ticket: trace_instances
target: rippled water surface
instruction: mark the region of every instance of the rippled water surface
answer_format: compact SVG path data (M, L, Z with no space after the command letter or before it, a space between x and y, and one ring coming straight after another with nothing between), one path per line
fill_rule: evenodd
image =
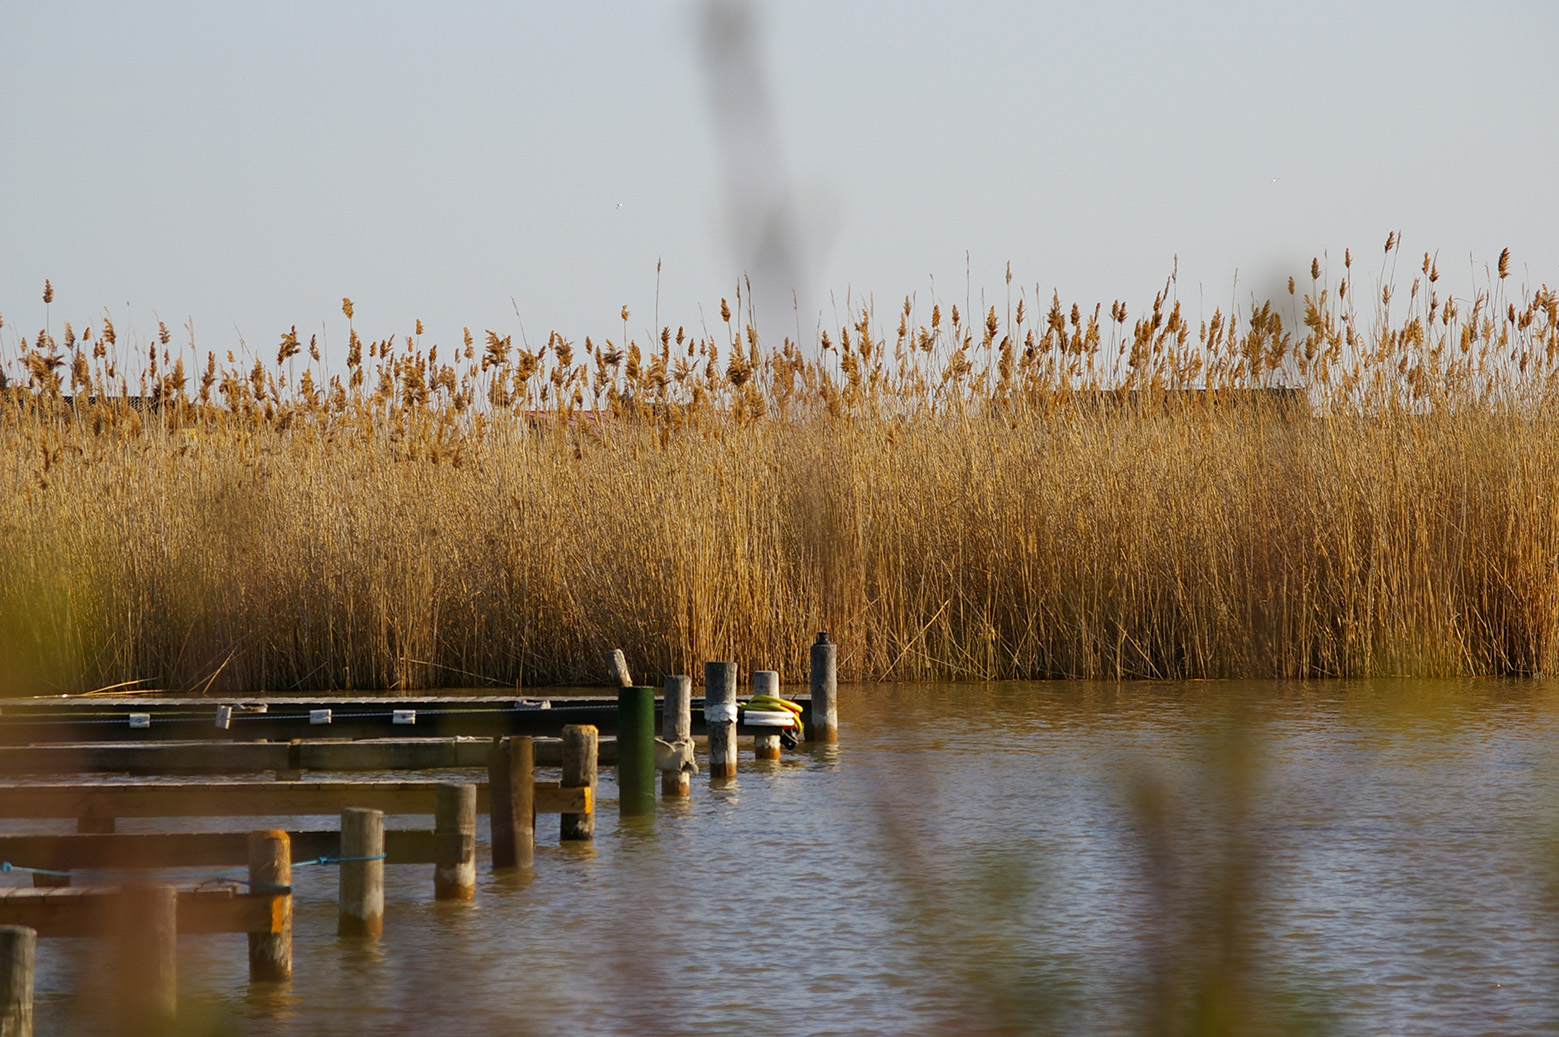
M1322 1033L1519 1033L1559 1030L1559 686L1541 682L886 685L844 689L840 746L788 754L778 765L744 760L738 781L721 789L700 775L689 804L664 806L650 824L619 823L610 768L604 768L596 842L559 845L555 817L541 818L534 873L519 879L489 872L483 823L475 904L434 903L430 866L387 867L385 937L372 943L336 939L335 875L320 868L298 870L294 982L285 989L248 988L242 936L181 938L180 988L190 1032L273 1034L1164 1032L1197 1020L1246 1032L1291 1026ZM48 940L39 944L38 1034L80 1033L101 979L87 940ZM223 822L234 828L332 824L323 819ZM121 832L191 827L192 822L121 821ZM429 818L401 817L389 826L427 827Z

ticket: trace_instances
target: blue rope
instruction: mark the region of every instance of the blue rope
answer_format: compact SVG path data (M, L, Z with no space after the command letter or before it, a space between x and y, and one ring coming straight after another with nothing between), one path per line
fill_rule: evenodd
M8 874L14 871L48 875L60 877L68 877L72 875L72 871L62 871L16 865L9 861L0 861L0 873Z
M382 853L374 856L366 856L344 857L332 854L323 855L315 859L296 862L293 863L293 867L298 867L316 865L329 865L346 863L367 862L382 860L386 859L386 854Z

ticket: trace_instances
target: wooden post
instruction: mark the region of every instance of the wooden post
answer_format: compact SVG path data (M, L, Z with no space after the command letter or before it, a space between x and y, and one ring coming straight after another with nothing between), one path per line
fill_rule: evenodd
M532 736L518 736L507 739L509 794L509 826L513 836L513 867L530 868L533 863L534 833L534 742Z
M439 785L436 794L435 831L442 835L455 835L460 837L460 853L457 861L436 863L434 873L435 900L472 900L475 893L475 855L476 785L468 783L448 783Z
M123 1024L122 1032L138 1035L158 1035L172 1032L176 1015L177 996L176 963L177 895L172 885L129 888L117 898L116 971L120 986L114 1012Z
M619 688L633 687L631 675L627 665L625 655L621 649L613 649L607 656L608 666L612 673L614 681Z
M781 744L779 732L754 734L754 757L758 760L778 760L781 756ZM782 691L778 672L770 670L753 671L751 681L753 695L770 695L778 697Z
M516 837L513 824L514 813L508 739L494 739L488 754L488 769L491 858L493 869L516 867L517 852Z
M257 893L291 886L291 857L290 836L283 829L251 832L248 838L248 870L251 892ZM283 907L283 920L280 933L248 933L249 977L251 982L286 982L292 977L292 901L289 895Z
M661 737L666 741L674 743L691 739L691 677L686 675L673 675L665 678ZM662 797L667 798L685 798L690 796L690 775L685 772L665 772L662 776Z
M568 725L562 729L562 765L561 786L567 788L590 787L593 793L597 785L597 757L599 733L595 725ZM594 833L594 814L565 814L560 815L560 837L564 840L592 840Z
M343 808L341 820L341 853L338 918L338 935L378 937L383 931L384 814L379 809Z
M828 631L820 631L810 653L811 729L809 736L811 740L826 743L837 743L837 645L830 641Z
M655 773L654 688L645 686L619 688L618 700L618 754L619 814L624 817L653 815L655 808L654 779Z
M504 739L495 745L489 760L490 815L492 866L496 868L528 867L532 865L534 838L534 741L529 735Z
M736 722L737 664L733 662L705 662L705 711L709 750L709 771L712 780L722 780L735 777L737 772Z
M33 1000L36 942L36 931L28 927L15 925L2 925L0 929L0 1035L7 1037L33 1037Z

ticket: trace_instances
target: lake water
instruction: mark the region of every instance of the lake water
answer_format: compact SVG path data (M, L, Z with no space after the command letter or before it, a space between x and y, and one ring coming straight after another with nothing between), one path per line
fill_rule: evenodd
M334 872L308 867L296 873L295 980L286 988L249 988L242 936L181 938L179 986L187 1032L247 1034L752 1033L1138 1033L1299 1030L1328 1033L1526 1033L1559 1029L1559 685L1542 681L1412 682L1337 683L883 685L842 688L840 743L758 765L745 749L739 779L722 789L697 776L690 803L662 807L651 823L619 823L610 768L603 768L597 840L560 846L555 816L540 819L534 873L520 879L490 873L483 820L475 903L434 903L430 866L387 867L385 937L375 942L337 940ZM37 1033L87 1033L104 982L90 941L52 940L39 943ZM233 822L233 827L328 825L335 819L276 819ZM119 831L171 829L166 821L121 821ZM427 826L427 818L389 818L390 827Z

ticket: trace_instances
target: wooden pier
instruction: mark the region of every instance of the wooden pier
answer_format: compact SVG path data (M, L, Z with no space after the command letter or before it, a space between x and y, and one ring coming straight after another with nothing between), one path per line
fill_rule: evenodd
M738 737L751 740L756 761L780 757L775 722L790 725L786 738L828 743L836 738L834 646L823 633L812 651L811 696L778 703L794 713L754 712L755 724L745 723L735 663L707 664L708 699L693 700L690 677L667 678L664 698L633 684L621 651L607 657L618 697L428 696L263 696L206 700L150 695L0 701L0 777L52 775L62 780L0 783L0 870L31 873L35 887L0 888L0 954L13 964L11 978L0 977L0 1018L31 1021L31 939L94 935L119 939L121 960L143 980L125 1016L148 1033L167 1029L174 1006L172 939L186 933L247 933L251 982L284 982L292 976L292 873L297 866L339 867L339 933L355 939L374 939L384 927L383 867L432 864L435 900L469 900L475 896L477 814L490 815L492 868L530 868L538 815L556 814L562 841L595 839L599 765L619 768L619 814L654 814L654 773L662 768L662 797L689 797L695 746L708 739L707 771L716 786L730 782L738 771ZM297 818L338 816L339 828L297 827L250 832L115 832L118 819L214 817ZM486 769L487 782L367 779L302 780L303 773ZM10 820L75 819L76 834L20 834L3 829ZM156 871L219 868L218 876L178 889ZM778 674L754 673L754 692L778 697ZM387 826L384 818L433 816L432 829ZM109 885L77 885L97 871L116 876ZM536 780L536 766L558 767L560 780ZM124 878L147 872L146 885Z

